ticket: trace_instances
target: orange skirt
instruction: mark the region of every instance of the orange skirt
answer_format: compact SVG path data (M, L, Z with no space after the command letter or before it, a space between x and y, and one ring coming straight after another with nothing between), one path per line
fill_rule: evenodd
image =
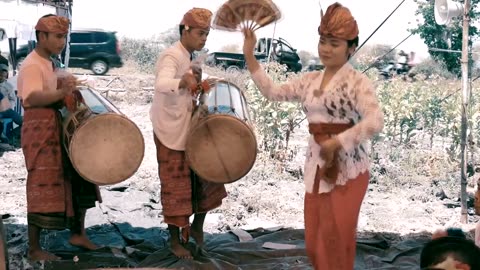
M317 168L313 192L305 194L304 216L305 220L305 242L307 254L315 270L350 270L354 269L354 265L356 250L356 231L360 208L368 186L369 176L368 172L361 174L356 178L348 181L346 185L342 186L336 186L331 192L318 194L319 178L319 169Z

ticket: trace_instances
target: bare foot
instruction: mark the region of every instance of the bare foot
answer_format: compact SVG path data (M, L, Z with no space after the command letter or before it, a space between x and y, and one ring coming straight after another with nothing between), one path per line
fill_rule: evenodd
M29 250L28 253L28 259L32 261L51 261L60 260L61 258L53 254L43 250L39 249L40 250Z
M81 235L75 234L73 235L72 235L69 241L70 244L74 246L80 247L89 250L95 250L99 248L99 247L92 242L84 235Z
M190 230L190 233L192 237L197 245L197 246L202 247L204 243L204 234L202 229L201 228L197 228L192 226Z
M182 259L193 259L193 257L188 249L187 249L180 244L179 243L175 244L172 243L170 247L175 256Z

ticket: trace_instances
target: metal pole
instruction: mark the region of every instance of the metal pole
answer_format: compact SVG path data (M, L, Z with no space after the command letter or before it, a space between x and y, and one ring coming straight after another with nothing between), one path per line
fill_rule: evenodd
M468 51L469 47L469 28L470 18L469 13L471 4L471 0L465 0L464 5L463 27L462 48L461 68L462 78L462 104L461 111L462 109L461 124L461 223L468 223L467 200L467 178L466 174L467 170L467 154L466 150L467 132L467 116L469 99L470 93L468 76L469 74L469 55Z
M429 48L430 51L448 52L457 53L462 53L462 51L458 50L443 49L437 48ZM476 51L471 51L470 54L480 54L480 52Z
M60 58L66 69L68 68L70 55L70 44L72 25L72 18L71 9L72 1L65 1L63 7L56 6L56 15L61 16L68 18L70 22L67 36L65 49L64 54L65 55L59 55Z
M268 47L267 64L270 62L271 56L273 45L273 41L275 37L276 27L277 22L275 20L274 27L271 42L270 40L270 44L269 45L267 41L266 47Z

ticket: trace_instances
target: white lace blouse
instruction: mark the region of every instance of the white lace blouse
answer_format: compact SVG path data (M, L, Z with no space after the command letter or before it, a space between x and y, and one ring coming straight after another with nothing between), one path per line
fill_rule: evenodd
M383 113L379 105L374 88L370 80L364 75L353 69L353 67L347 62L334 76L322 91L320 87L323 76L323 72L313 72L307 73L299 78L277 86L262 68L252 74L252 79L264 96L273 101L301 101L309 123L352 123L353 127L337 135L343 148L339 154L339 163L340 171L336 185L344 185L349 179L354 179L360 174L365 172L369 169L368 148L367 144L369 139L382 130L384 124ZM309 139L309 146L306 156L304 176L306 191L312 193L314 181L317 166L322 167L324 163L320 156L320 146L314 141L313 134ZM318 193L330 192L336 184L329 184L321 179Z

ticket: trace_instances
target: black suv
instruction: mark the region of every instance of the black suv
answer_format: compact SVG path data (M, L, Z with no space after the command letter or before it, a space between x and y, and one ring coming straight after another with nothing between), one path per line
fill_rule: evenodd
M70 38L70 50L69 67L89 69L96 75L103 75L107 73L110 68L122 67L123 63L120 54L120 45L115 33L96 29L87 29L77 30L73 29L71 33ZM20 66L23 60L28 54L28 45L23 45L18 48L16 55L16 58ZM64 56L65 50L62 53Z

